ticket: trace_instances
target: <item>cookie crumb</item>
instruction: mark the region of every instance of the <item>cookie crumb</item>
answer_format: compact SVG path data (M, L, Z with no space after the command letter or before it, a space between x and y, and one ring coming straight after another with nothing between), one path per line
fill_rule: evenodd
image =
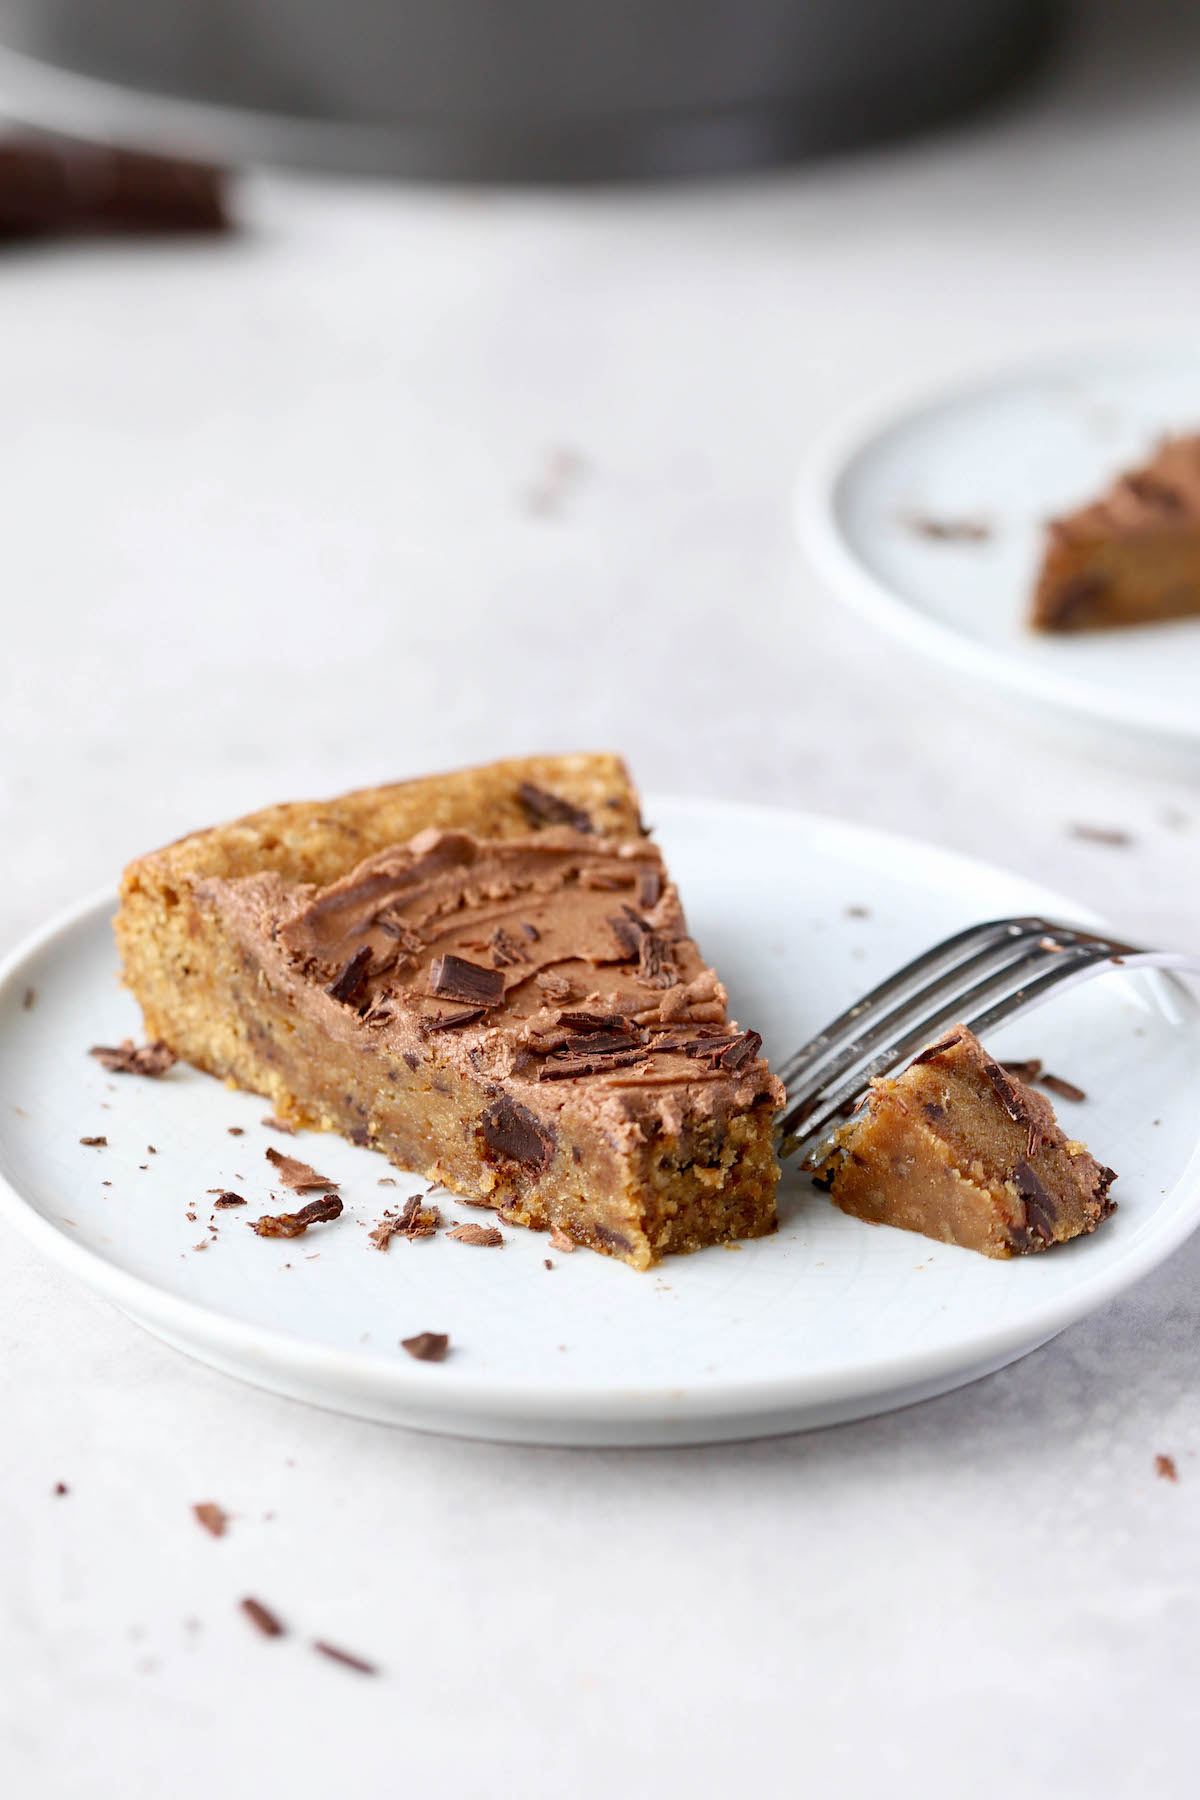
M1155 1472L1158 1477L1174 1483L1178 1483L1178 1473L1176 1463L1170 1455L1160 1453L1155 1456Z
M416 1360L439 1362L444 1360L448 1351L450 1342L448 1334L423 1331L409 1338L400 1341L402 1347Z
M325 1195L308 1203L293 1214L265 1215L254 1221L247 1221L258 1236L268 1238L280 1237L289 1238L303 1235L312 1224L334 1220L343 1212L343 1202L335 1195Z

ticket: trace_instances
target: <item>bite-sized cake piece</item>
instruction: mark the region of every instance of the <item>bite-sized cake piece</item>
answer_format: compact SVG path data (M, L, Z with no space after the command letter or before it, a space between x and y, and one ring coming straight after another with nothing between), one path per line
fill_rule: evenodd
M605 755L528 759L350 795L330 803L276 808L145 856L125 873L117 931L126 982L141 1003L148 1033L197 1066L270 1097L276 1113L297 1123L338 1131L519 1224L551 1228L642 1269L666 1254L772 1230L777 1179L773 1123L783 1091L759 1054L761 1039L728 1020L725 990L691 938L660 853L641 826L636 796L620 760Z
M1074 513L1051 522L1031 618L1034 628L1049 632L1072 632L1174 619L1200 614L1200 434L1166 440L1146 467L1120 476L1104 496Z
M1115 1173L1097 1162L1082 1143L1068 1139L1058 1125L1050 1103L997 1063L965 1026L959 1025L921 1052L900 1076L873 1082L865 1109L841 1127L819 1177L842 1210L871 1222L893 1225L999 1258L1031 1253L1094 1230L1116 1208L1108 1193Z

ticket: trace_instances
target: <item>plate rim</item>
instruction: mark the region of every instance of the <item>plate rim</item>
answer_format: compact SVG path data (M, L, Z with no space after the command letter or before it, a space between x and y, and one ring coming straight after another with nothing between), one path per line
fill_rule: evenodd
M1088 1315L1158 1267L1200 1226L1200 1137L1169 1194L1178 1202L1158 1226L1150 1221L1120 1255L1071 1288L953 1345L907 1352L838 1371L802 1371L755 1379L706 1377L702 1383L635 1385L619 1380L563 1388L524 1376L455 1374L452 1386L441 1371L370 1348L325 1345L292 1331L248 1321L213 1304L173 1294L153 1280L120 1267L46 1218L0 1171L0 1215L51 1261L142 1325L153 1319L168 1336L208 1345L239 1364L255 1363L267 1386L272 1366L303 1382L317 1374L324 1393L355 1391L396 1411L406 1405L435 1412L449 1424L483 1414L536 1426L690 1424L733 1420L785 1420L875 1396L886 1406L888 1396L954 1375L987 1360L1010 1361ZM1018 872L907 835L789 806L715 798L651 796L648 805L677 814L731 814L798 830L830 833L884 856L913 856L964 874L1005 875L1041 892L1056 910L1090 925L1101 923L1097 915ZM64 935L111 917L116 895L107 887L61 910L18 942L0 961L0 994L24 984L26 966Z
M827 589L889 635L906 643L910 650L1026 701L1055 704L1093 725L1116 726L1148 741L1193 751L1200 750L1200 718L1176 707L1159 708L1153 716L1118 693L1101 690L1074 674L1041 667L1005 647L980 643L920 609L862 562L843 531L839 514L839 496L857 461L888 433L924 415L984 396L1000 388L1097 368L1133 367L1185 356L1200 366L1200 339L1188 338L1149 350L1128 343L1091 345L1074 352L1064 346L1021 358L993 358L931 376L901 378L841 411L809 444L792 487L792 535Z

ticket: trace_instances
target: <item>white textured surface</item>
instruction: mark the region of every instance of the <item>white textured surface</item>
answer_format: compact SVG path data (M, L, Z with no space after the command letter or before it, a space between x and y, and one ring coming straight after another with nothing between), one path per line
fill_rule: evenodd
M787 503L796 456L832 413L904 370L1194 325L1200 246L1193 228L1198 78L1169 55L1152 86L1129 46L1106 65L1061 76L1015 111L927 145L721 189L551 198L261 184L247 198L254 230L236 248L6 252L0 289L5 656L0 820L12 859L0 906L6 943L155 840L250 805L527 746L611 742L627 749L647 787L790 800L928 835L1072 890L1143 937L1199 942L1200 807L1193 776L1019 723L846 624L792 557ZM1196 1371L1198 1242L1127 1298L1006 1373L905 1415L755 1447L662 1453L527 1452L407 1436L269 1399L168 1353L4 1235L0 1765L14 1795L135 1800L232 1795L726 1795L1118 1796L1191 1794L1199 1573ZM559 443L587 459L554 517L531 515L522 501ZM305 1646L315 1633L379 1659L389 1673L374 1684L319 1661ZM297 1635L266 1645L233 1610L245 1591L276 1605ZM220 1543L200 1533L187 1508L212 1497L239 1515ZM1126 827L1138 841L1122 852L1069 837L1074 820ZM1177 1458L1178 1486L1154 1478L1155 1452Z

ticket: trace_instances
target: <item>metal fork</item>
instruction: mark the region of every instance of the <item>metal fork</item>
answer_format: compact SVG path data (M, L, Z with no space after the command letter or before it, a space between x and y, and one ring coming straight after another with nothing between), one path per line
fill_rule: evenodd
M1065 988L1115 968L1200 971L1200 955L1144 949L1038 917L1000 919L973 926L941 942L894 973L830 1023L778 1070L788 1095L780 1123L782 1156L801 1153L808 1163L838 1123L856 1108L871 1080L889 1071L949 1026L962 1022L979 1035L1028 1011Z

